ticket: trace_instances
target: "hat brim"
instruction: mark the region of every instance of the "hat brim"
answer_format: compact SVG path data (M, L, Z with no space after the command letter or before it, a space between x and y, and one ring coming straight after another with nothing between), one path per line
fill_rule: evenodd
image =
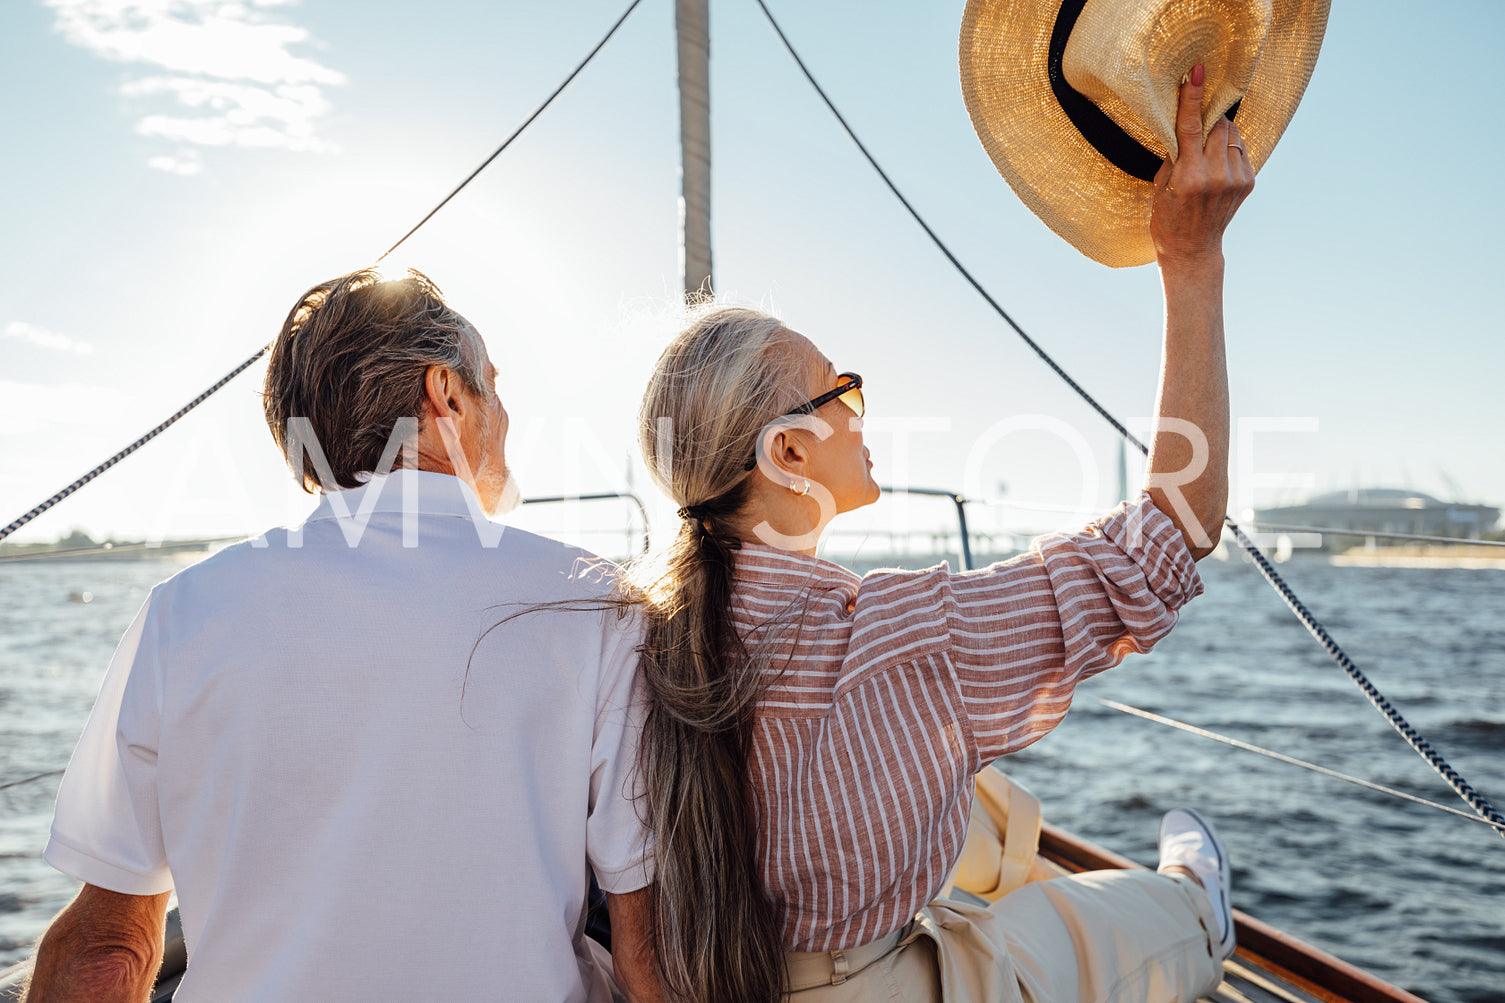
M1047 64L1050 38L1061 4L1036 0L967 0L959 41L960 78L964 99L974 127L992 162L1019 197L1048 227L1093 260L1114 267L1142 265L1156 259L1148 228L1154 185L1122 171L1085 140L1056 99L1050 85ZM1242 98L1236 117L1247 153L1256 172L1264 165L1293 116L1313 71L1327 22L1330 0L1274 0L1270 30L1249 88Z

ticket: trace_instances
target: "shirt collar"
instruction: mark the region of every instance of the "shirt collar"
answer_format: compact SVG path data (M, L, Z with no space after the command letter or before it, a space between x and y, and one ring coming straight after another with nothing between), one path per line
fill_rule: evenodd
M760 544L744 543L736 553L735 572L737 580L797 589L812 588L845 593L849 598L855 598L861 579L850 570L834 563L797 552Z
M371 476L359 487L323 493L316 508L307 520L355 518L366 512L370 514L412 511L425 515L444 515L475 519L489 519L473 490L456 476L430 471L401 469L388 474Z

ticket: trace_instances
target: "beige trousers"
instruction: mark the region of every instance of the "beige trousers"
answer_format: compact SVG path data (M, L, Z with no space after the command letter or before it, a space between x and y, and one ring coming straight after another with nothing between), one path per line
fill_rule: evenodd
M893 949L876 960L817 985L811 955L799 955L798 974L791 961L791 1003L855 1003L869 1000L967 1003L1187 1003L1212 992L1223 978L1217 951L1216 919L1206 895L1193 879L1144 871L1097 871L1025 885L985 908L938 899L925 908L905 930ZM839 965L821 966L833 974L847 959L838 957Z

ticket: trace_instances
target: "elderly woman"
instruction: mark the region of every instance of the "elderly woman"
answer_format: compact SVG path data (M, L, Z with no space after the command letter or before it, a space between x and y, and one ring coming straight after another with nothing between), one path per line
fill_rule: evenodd
M671 997L700 1000L845 999L962 1000L1191 1000L1215 987L1233 945L1226 856L1211 829L1194 813L1173 811L1161 828L1161 871L1098 873L1029 884L984 910L935 898L962 848L977 770L1043 736L1061 720L1080 681L1152 646L1173 627L1178 608L1202 590L1194 562L1213 550L1225 508L1228 411L1221 306L1223 231L1254 182L1234 126L1224 121L1162 173L1151 222L1166 293L1164 361L1145 493L1078 533L1044 538L1026 556L976 572L877 572L861 578L813 555L829 519L879 498L862 435L862 380L838 369L807 339L771 317L738 308L708 312L675 339L658 362L642 406L641 442L651 471L682 509L679 538L642 587L651 622L642 666L652 700L643 746L647 814L656 839L655 929L660 979ZM1201 87L1187 85L1182 108L1195 115Z

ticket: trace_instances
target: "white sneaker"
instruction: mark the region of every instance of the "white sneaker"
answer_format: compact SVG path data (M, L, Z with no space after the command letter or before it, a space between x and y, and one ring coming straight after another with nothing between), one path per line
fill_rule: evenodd
M1177 808L1167 812L1161 822L1159 832L1160 861L1157 870L1163 874L1170 867L1185 868L1196 876L1207 893L1217 917L1221 956L1225 960L1233 955L1236 947L1231 902L1231 867L1227 853L1210 822L1194 810Z

